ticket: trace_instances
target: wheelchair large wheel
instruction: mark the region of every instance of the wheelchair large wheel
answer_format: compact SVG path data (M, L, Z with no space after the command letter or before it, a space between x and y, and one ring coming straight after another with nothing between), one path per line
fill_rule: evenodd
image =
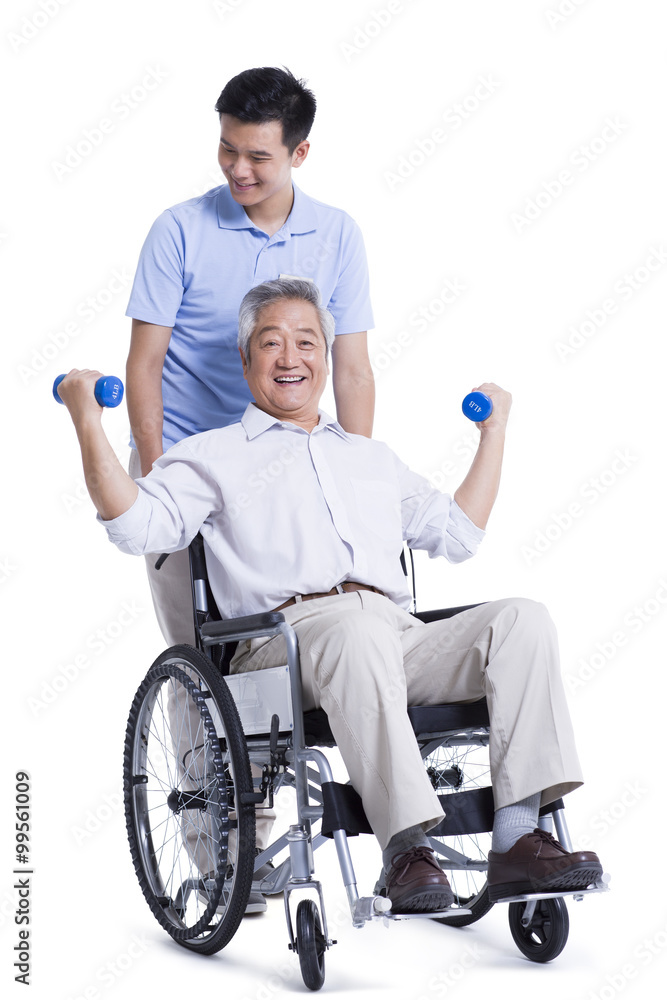
M134 699L126 731L124 761L124 793L127 829L133 863L144 895L156 919L181 946L210 955L224 947L236 931L248 903L254 862L255 818L249 760L238 713L223 678L205 656L190 646L174 646L162 653L149 670Z
M486 872L488 852L491 846L491 833L479 833L444 837L429 836L435 848L439 863L448 876L454 895L454 905L463 907L471 911L470 915L440 919L441 923L457 927L467 926L483 917L493 905L488 896ZM433 787L439 796L453 796L462 791L490 786L490 771L487 747L475 743L458 746L440 745L423 759ZM465 859L469 862L469 867L462 867Z
M569 930L569 918L565 902L562 897L538 899L531 922L524 927L521 920L527 904L523 902L510 903L508 909L508 918L512 936L520 951L532 961L540 963L549 962L561 953L567 941Z

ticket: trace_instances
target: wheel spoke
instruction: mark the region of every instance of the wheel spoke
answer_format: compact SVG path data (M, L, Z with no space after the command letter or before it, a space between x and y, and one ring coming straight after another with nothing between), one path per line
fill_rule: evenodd
M224 682L217 677L214 666L203 655L185 647L174 647L174 653L183 649L188 655L174 655L170 649L157 660L139 689L131 711L126 742L125 783L130 843L140 884L155 916L172 936L187 947L210 953L225 945L238 926L250 890L254 853L251 849L239 858L237 844L254 844L254 807L246 805L230 814L230 810L252 786L247 750L237 712Z
M485 734L481 731L474 737L480 741L450 746L442 744L431 751L424 759L429 777L437 794L443 798L445 813L447 809L447 799L461 792L484 788L490 785L488 753ZM455 920L462 925L480 918L490 907L486 890L486 860L490 844L490 834L473 834L429 837L435 843L439 843L473 862L480 863L485 867L481 871L474 868L451 868L446 856L439 856L439 862L449 878L457 904L471 910L471 915L446 920L451 925Z

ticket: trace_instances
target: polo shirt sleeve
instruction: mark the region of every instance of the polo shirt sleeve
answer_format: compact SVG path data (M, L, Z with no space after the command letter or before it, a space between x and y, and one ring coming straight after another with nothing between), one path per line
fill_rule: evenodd
M151 228L142 248L126 313L129 317L145 322L172 328L175 322L184 292L184 239L182 230L170 209L160 215Z
M411 548L426 550L431 558L443 555L450 563L458 563L466 560L474 555L486 533L471 521L450 495L443 493L431 486L427 479L413 472L400 462L399 475L401 494L401 509L404 539Z
M336 335L366 331L373 328L374 322L370 300L368 267L364 243L360 228L349 216L345 215L341 235L341 265L336 286L327 307L334 316L336 327Z

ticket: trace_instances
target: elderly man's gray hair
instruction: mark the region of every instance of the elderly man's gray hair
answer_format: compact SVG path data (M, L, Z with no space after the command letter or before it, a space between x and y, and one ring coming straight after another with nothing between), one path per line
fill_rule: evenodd
M296 278L280 278L257 285L246 294L240 305L238 324L238 345L247 361L249 357L248 351L250 339L258 324L259 314L263 308L279 300L300 300L310 303L316 308L321 328L326 342L327 354L331 351L334 339L335 325L334 316L322 306L319 290L313 282Z

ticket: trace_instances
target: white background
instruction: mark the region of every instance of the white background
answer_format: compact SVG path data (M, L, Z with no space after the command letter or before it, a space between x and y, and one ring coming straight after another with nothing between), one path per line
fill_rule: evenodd
M141 242L159 211L218 184L216 99L227 79L250 66L285 65L311 85L319 102L309 158L295 178L305 192L349 211L365 233L377 327L370 338L378 389L376 433L417 469L452 490L466 470L473 428L460 414L460 398L482 380L496 380L515 396L502 490L482 551L466 566L420 565L421 608L520 594L546 602L559 628L566 679L587 785L567 803L574 842L599 850L614 891L570 906L571 937L561 957L545 968L524 961L510 938L504 906L464 932L418 921L354 931L339 905L342 892L331 849L322 850L319 865L338 944L327 956L326 993L350 998L508 995L657 998L665 967L663 670L667 564L662 527L663 502L664 316L666 274L664 10L658 0L514 0L330 2L123 0L26 0L2 5L3 199L0 223L3 284L4 514L0 553L5 645L0 862L0 966L13 998L24 990L13 982L13 795L16 770L30 771L33 788L32 998L193 995L212 989L227 997L266 999L305 992L288 953L280 899L262 919L246 920L227 950L206 961L172 944L146 908L132 873L119 798L123 731L132 693L161 646L141 563L110 548L83 493L78 448L67 414L50 396L54 376L76 365L123 375L130 330L124 311ZM380 857L370 837L354 845L362 893L371 889ZM115 447L126 460L127 416L123 406L104 418ZM452 304L442 304L447 282L461 290ZM585 325L566 358L557 350ZM413 316L419 309L430 319L418 333Z

